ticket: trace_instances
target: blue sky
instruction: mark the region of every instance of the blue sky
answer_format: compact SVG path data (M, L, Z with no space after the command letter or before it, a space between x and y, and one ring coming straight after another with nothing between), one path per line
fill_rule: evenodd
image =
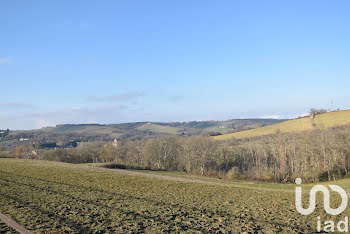
M332 99L334 108L350 108L350 1L261 1L243 0L217 1L193 0L155 1L151 0L99 1L26 1L6 0L0 2L0 129L31 129L63 123L113 123L139 121L176 121L243 118L280 117L285 118L298 116L313 108L329 108Z

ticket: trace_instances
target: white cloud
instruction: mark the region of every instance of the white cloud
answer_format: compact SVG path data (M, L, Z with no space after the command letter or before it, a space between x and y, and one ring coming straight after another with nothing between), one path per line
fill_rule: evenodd
M53 126L60 124L83 124L98 123L102 124L126 122L131 122L137 120L143 119L143 111L133 104L129 102L116 104L112 103L100 103L96 106L88 105L90 106L73 106L70 108L64 108L49 110L44 110L26 103L16 102L0 101L0 110L2 110L0 117L0 129L6 128L13 129L32 129ZM128 100L140 95L140 94L136 95L134 92L117 96L113 96L112 100Z
M267 119L293 119L303 117L305 117L309 115L308 113L304 113L302 114L297 114L299 115L294 114L290 114L278 115L264 115L258 118Z
M127 120L130 116L135 115L130 113L127 106L121 105L108 105L94 108L76 107L56 110L49 112L36 113L26 117L27 118L32 120L31 128L38 128L54 126L58 124L86 124L97 123L101 124L123 122Z
M259 118L264 119L283 119L282 116L278 115L265 115L267 116L262 116Z
M311 115L309 113L305 113L303 114L302 114L299 116L297 117L305 117Z
M36 121L36 126L39 128L48 127L52 127L56 126L57 123L53 121L46 119L40 119Z

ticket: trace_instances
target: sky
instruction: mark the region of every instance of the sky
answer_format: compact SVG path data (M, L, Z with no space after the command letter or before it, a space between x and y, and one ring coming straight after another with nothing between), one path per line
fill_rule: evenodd
M296 0L291 1L245 0L171 0L77 1L51 0L33 1L2 0L0 7L0 129L32 129L66 123L99 123L104 124L139 121L164 121L221 120L237 118L293 118L306 113L310 108L341 109L350 108L350 1Z

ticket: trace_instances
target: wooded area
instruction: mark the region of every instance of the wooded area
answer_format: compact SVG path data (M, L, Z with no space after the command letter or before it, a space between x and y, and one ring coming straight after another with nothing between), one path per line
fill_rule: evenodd
M120 142L116 148L112 143L92 142L83 147L64 149L45 149L39 150L33 154L32 149L25 147L17 147L15 151L9 154L13 157L30 158L75 163L113 163L115 167L178 171L209 176L232 179L243 179L282 182L291 182L297 177L301 177L305 181L313 182L323 180L334 180L346 176L350 167L350 148L348 144L350 140L350 125L322 130L316 130L297 133L277 133L273 135L241 140L217 141L210 137L201 136L187 137L161 137L145 140Z

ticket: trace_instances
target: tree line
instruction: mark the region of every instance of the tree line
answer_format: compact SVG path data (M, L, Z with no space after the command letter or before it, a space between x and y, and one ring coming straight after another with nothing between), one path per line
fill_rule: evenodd
M108 163L125 168L131 167L159 170L178 171L208 176L213 176L222 178L282 182L292 182L295 178L300 177L305 181L313 182L323 180L333 180L344 177L349 173L350 165L350 148L348 142L350 142L350 125L323 130L315 129L315 130L296 133L277 133L272 135L239 140L234 139L223 141L216 141L212 137L204 136L182 137L160 137L144 140L119 142L118 147L114 147L112 143L92 142L81 148L57 149L43 149L33 153L32 149L20 146L14 151L9 156L16 157L58 161L72 163Z

